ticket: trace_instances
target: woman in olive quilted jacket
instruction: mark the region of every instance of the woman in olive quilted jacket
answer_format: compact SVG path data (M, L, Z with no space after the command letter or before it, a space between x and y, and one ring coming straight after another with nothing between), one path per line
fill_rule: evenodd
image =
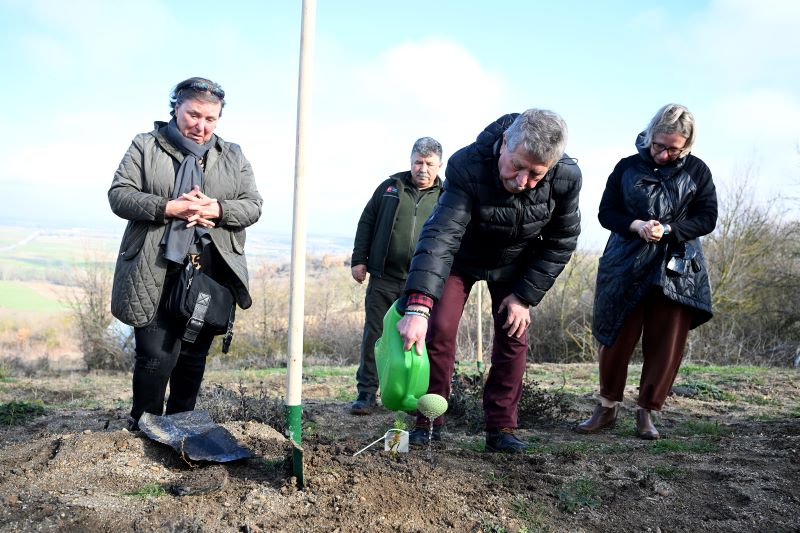
M133 403L130 415L130 427L136 430L142 413L163 414L166 388L170 385L170 395L166 405L166 414L193 410L204 372L205 360L214 337L206 328L189 332L186 322L174 319L165 309L166 298L183 268L190 262L201 262L203 270L230 289L239 308L248 308L252 302L248 288L247 262L244 255L245 229L260 218L262 200L257 190L251 167L238 145L226 142L214 134L224 103L225 93L219 85L207 79L194 77L183 81L174 88L170 98L172 120L168 123L156 122L154 131L137 135L119 165L108 193L111 211L128 221L117 260L112 291L112 313L121 321L134 327L136 348L133 376Z

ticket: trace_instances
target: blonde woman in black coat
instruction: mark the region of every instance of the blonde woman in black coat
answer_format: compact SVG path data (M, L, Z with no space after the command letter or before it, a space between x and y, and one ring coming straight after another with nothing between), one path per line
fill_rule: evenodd
M599 221L611 233L598 269L592 331L599 342L600 402L590 418L577 426L579 433L594 433L615 424L626 381L628 364L636 344L642 339L643 365L639 389L636 430L640 438L654 440L660 436L652 421L650 413L661 409L676 377L683 355L689 330L711 319L711 296L706 265L699 238L713 231L717 218L717 197L711 173L705 163L690 153L695 140L695 119L687 107L669 103L660 109L636 141L638 154L622 159L609 177L599 208Z

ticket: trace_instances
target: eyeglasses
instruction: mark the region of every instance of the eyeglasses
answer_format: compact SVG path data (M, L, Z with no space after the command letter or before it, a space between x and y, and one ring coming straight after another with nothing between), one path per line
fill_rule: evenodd
M653 155L657 155L666 150L670 157L675 157L681 154L685 150L682 148L672 147L668 147L662 143L652 142L651 145L654 150L655 154Z
M201 92L205 92L207 91L218 98L224 99L225 93L222 88L215 84L210 84L206 82L198 81L192 81L192 82L176 88L176 93L179 93L184 90L191 90Z

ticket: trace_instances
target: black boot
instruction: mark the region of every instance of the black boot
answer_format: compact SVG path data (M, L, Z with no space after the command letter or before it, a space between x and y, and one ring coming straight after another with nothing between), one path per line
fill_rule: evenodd
M350 413L356 415L366 415L371 414L377 409L376 395L373 393L363 392L359 392L357 399L351 404Z
M485 448L487 452L516 453L524 453L527 448L527 446L515 436L513 428L494 428L486 431L486 444Z
M427 445L431 441L442 441L442 425L433 426L433 430L429 436L429 427L416 427L409 433L409 444L413 446L418 446Z

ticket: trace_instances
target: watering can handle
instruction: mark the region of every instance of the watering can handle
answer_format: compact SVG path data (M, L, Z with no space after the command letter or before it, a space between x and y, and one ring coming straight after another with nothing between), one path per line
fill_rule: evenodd
M416 344L412 344L411 349L406 352L406 357L411 357L411 367L408 376L406 391L411 391L414 383L416 385L421 365L421 356L418 355L415 348Z

